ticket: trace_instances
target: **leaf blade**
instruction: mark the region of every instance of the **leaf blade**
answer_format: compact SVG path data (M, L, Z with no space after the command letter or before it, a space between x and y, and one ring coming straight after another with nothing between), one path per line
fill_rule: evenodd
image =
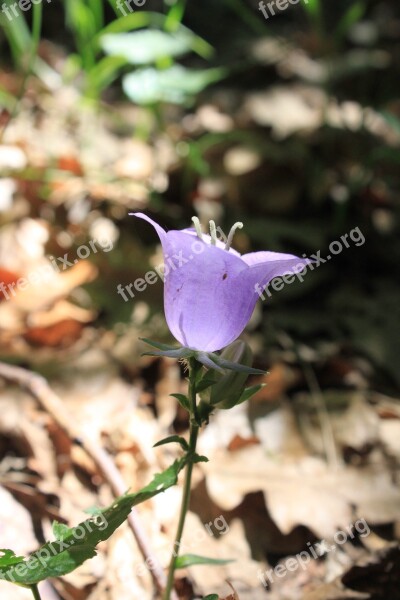
M99 542L108 539L112 534L125 520L134 506L166 490L177 482L178 474L185 464L185 458L174 462L165 472L156 474L151 482L145 487L133 494L127 494L115 500L111 506L102 510L94 517L90 517L73 528L60 527L60 523L56 527L57 535L64 538L46 543L28 557L13 565L1 564L0 556L0 579L21 585L32 586L47 578L62 576L72 571L79 566L86 560L96 555L96 547Z
M175 563L177 569L184 568L195 565L214 565L219 566L228 564L235 561L231 559L218 559L191 554L185 554L177 557Z

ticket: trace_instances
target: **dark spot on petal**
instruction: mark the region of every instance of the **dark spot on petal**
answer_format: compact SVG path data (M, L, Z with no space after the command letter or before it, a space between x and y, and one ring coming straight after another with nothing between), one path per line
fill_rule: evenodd
M226 274L228 273L225 273L222 278L224 281L226 279L228 275Z

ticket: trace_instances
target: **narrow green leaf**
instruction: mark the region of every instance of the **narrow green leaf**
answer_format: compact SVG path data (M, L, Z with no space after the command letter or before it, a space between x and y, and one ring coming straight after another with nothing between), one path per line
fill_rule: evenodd
M177 568L185 568L194 565L204 564L211 565L226 565L234 561L230 559L226 560L222 559L216 559L202 556L191 554L185 554L187 555L178 556L175 563Z
M208 595L201 600L219 600L219 596L216 594L210 594Z
M187 442L183 437L176 435L172 435L170 436L165 438L159 441L155 444L154 443L153 447L157 447L163 445L165 445L171 443L177 443L181 445L182 449L186 451L189 450L189 446Z
M171 7L167 15L164 27L165 31L171 32L175 32L179 27L183 18L186 6L186 0L177 0Z
M191 463L192 461L194 464L204 462L209 462L209 459L205 456L195 453L191 459Z
M185 410L190 411L190 403L188 398L183 394L175 393L169 395L177 399L179 403Z
M315 18L319 16L321 12L322 9L321 4L321 0L308 0L304 7L309 14L313 16Z
M127 494L115 500L111 506L101 511L97 516L89 518L73 528L66 528L57 524L55 528L56 535L60 538L45 544L27 558L21 560L17 556L18 562L12 563L14 555L6 550L4 556L0 558L0 579L21 585L30 586L48 578L62 576L74 570L86 560L96 555L96 546L100 541L108 539L112 534L125 520L134 506L149 499L176 484L179 472L186 465L186 457L172 464L166 471L156 475L150 484L134 494Z
M26 57L26 53L27 49L31 48L33 43L33 39L25 18L21 11L18 11L18 17L11 20L8 20L3 12L0 15L0 25L10 45L11 51L16 64L21 64L22 60ZM12 4L12 0L6 0L5 4L9 9Z
M313 25L319 33L322 33L324 28L324 18L322 6L322 0L308 0L307 2L303 2L302 5L304 9L308 14Z
M245 389L239 399L236 403L235 406L237 406L248 400L262 389L267 384L259 384L252 386ZM217 408L224 409L223 403L221 403Z
M162 28L165 22L166 17L160 13L145 11L139 11L126 15L114 20L102 29L98 36L98 40L106 34L114 34L126 32L150 26Z
M358 21L362 18L367 8L366 3L360 0L349 7L340 20L334 33L335 37L338 41L342 38L345 37L350 28Z
M87 83L88 87L96 90L101 91L111 84L119 75L120 71L126 64L126 59L118 56L107 56L97 62L95 66L90 71L87 76Z

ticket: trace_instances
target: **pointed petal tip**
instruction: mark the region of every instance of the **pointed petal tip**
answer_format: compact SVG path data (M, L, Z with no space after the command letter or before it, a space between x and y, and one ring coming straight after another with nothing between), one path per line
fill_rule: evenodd
M138 218L140 218L146 221L152 225L156 231L160 239L161 243L165 240L167 233L159 224L144 213L140 212L135 212L133 213L129 213L128 212L129 216L134 216Z

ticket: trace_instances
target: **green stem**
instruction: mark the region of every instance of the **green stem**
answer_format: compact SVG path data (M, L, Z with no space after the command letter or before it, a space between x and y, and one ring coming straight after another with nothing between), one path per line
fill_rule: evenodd
M173 551L169 567L166 589L165 588L164 600L170 600L170 596L174 583L174 576L176 565L176 560L178 556L186 517L189 507L191 491L191 481L193 469L193 457L196 451L196 447L199 429L199 422L196 401L196 374L200 366L195 359L189 359L189 397L191 410L190 411L190 426L189 449L187 455L188 460L186 468L184 486L179 519L178 526L173 547Z
M30 588L34 597L35 600L41 600L41 597L38 588L37 584L30 586Z

